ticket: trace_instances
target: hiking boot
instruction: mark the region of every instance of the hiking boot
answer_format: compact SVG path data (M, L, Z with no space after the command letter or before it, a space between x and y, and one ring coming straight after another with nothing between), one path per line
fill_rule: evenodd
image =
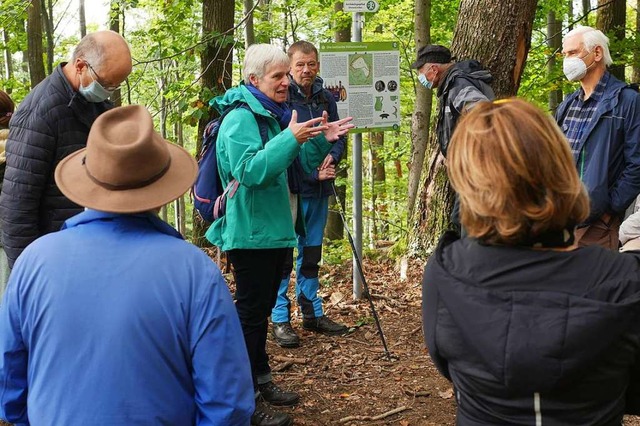
M277 406L291 406L297 404L300 398L298 393L292 392L288 392L281 389L271 381L267 382L268 383L258 385L258 389L263 399L272 405Z
M277 344L281 347L288 348L294 348L300 346L300 341L299 337L295 331L294 331L289 322L285 322L281 323L272 323L272 329L273 335Z
M323 316L316 318L303 318L303 329L316 332L331 336L337 336L345 334L348 332L348 327L344 326L346 325L339 324L331 320L327 316Z
M288 426L293 425L293 419L288 414L279 412L274 410L260 397L256 401L256 407L254 412L252 415L250 424L253 426Z

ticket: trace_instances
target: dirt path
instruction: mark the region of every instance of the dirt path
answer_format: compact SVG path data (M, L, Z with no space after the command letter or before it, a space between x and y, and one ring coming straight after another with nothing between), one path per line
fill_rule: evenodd
M302 339L302 347L294 349L284 349L277 346L269 335L268 351L272 358L275 380L286 388L299 392L303 399L298 406L288 410L294 417L296 425L395 425L406 426L455 425L455 404L451 384L441 377L431 362L424 345L421 327L421 279L423 262L414 262L409 267L407 280L400 283L398 269L392 264L365 262L365 270L390 351L397 359L387 360L366 300L355 302L351 300L351 265L321 270L321 282L332 284L321 289L325 302L325 310L330 318L354 327L354 331L346 337L331 338L302 330L301 317L293 316L292 323ZM640 426L640 417L627 417L625 426Z

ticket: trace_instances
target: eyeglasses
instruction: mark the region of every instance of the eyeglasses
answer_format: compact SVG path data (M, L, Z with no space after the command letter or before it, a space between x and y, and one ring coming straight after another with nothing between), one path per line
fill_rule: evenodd
M85 59L85 63L93 74L95 75L95 80L106 90L110 92L112 92L120 88L121 84L115 85L108 85L102 82L102 80L90 63L88 63Z

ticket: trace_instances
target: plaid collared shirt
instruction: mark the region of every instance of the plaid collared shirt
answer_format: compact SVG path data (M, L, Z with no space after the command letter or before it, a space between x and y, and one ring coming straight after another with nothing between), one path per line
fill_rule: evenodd
M603 95L605 88L610 76L609 71L605 73L596 86L590 97L584 101L584 90L580 88L580 93L576 96L568 107L564 118L562 122L561 127L570 145L574 159L578 161L580 153L580 141L587 126L592 118Z

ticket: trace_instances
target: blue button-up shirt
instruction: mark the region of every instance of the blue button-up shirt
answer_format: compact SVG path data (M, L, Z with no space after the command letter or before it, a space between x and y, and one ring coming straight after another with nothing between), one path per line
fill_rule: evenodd
M578 162L581 149L581 141L584 131L592 119L600 101L604 93L605 88L610 76L609 72L605 72L588 99L584 99L585 93L581 87L579 94L568 107L563 121L561 127L570 144L574 159Z

